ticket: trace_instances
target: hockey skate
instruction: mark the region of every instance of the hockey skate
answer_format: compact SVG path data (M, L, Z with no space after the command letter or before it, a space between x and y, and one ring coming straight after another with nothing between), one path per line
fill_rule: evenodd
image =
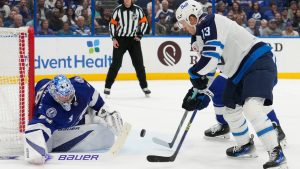
M286 136L281 127L282 126L277 125L274 123L273 122L273 126L277 134L279 143L280 144L282 148L286 148L287 146Z
M142 89L145 94L146 97L150 97L150 95L151 91L147 88L144 88Z
M264 164L263 167L265 169L288 169L287 162L282 150L283 149L279 146L275 147L272 151L273 152L269 152L269 161Z
M254 145L254 141L253 140L254 136L252 135L251 135L249 143L246 144L241 146L235 146L227 149L226 152L227 156L235 158L254 158L258 157L256 153L255 154L256 149Z
M230 130L228 125L226 124L221 124L220 123L213 125L213 126L206 130L205 130L204 134L204 138L210 140L222 141L226 141L226 140L230 139Z
M106 99L110 94L110 90L112 89L108 88L106 88L105 87L104 92Z

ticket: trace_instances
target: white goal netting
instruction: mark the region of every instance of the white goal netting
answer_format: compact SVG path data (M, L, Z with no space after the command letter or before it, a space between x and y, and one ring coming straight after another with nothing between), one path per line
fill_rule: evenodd
M34 48L34 40L33 29L25 27L23 28L0 28L0 52L1 50L0 61L0 156L18 155L23 154L23 134L31 112L32 112L34 95L34 58L33 54Z

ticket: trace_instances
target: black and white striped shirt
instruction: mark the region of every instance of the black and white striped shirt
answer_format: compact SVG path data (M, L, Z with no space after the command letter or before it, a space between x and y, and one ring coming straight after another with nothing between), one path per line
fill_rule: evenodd
M114 10L110 24L110 33L112 37L112 38L119 37L126 37L143 36L147 28L148 24L147 18L146 17L141 7L138 6L134 4L129 8L127 8L122 4L118 6L114 9Z

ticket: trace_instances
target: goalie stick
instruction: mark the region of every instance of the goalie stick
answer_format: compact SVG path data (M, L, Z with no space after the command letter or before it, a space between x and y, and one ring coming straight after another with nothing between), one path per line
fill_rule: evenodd
M175 152L170 156L163 156L153 155L149 155L147 156L147 160L150 162L173 162L176 158L179 151L188 132L192 123L197 112L197 110L195 110L192 115L186 127L184 132L178 145Z
M125 122L120 133L115 142L107 153L72 153L68 152L64 153L48 153L47 161L64 161L62 160L69 161L75 161L70 159L74 158L86 158L86 160L84 161L99 160L105 158L109 158L117 156L118 153L124 144L131 130L131 124ZM0 160L24 160L24 156L0 156Z

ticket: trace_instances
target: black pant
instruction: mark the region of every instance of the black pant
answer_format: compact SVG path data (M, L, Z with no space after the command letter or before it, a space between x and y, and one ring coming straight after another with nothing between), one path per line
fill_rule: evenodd
M119 47L113 49L113 56L112 63L110 66L106 79L105 88L111 88L111 87L114 82L120 68L122 64L122 61L124 53L128 50L130 56L138 78L141 88L145 88L149 85L147 85L145 69L143 62L143 58L142 54L141 45L140 41L136 41L133 37L118 37L117 40L119 44Z

